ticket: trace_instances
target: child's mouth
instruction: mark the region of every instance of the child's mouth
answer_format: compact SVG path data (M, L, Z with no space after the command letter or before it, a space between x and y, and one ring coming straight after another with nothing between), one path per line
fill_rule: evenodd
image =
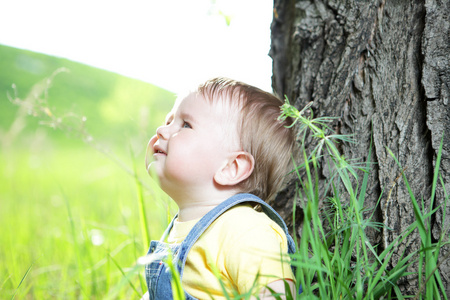
M168 155L167 154L167 153L159 149L159 147L155 149L154 150L154 154Z
M153 155L167 155L167 152L163 151L166 150L160 145L158 144L160 143L157 143L153 145Z

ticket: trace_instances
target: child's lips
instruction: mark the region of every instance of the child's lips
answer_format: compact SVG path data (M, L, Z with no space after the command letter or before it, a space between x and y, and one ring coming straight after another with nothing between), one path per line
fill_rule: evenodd
M167 155L167 153L158 146L155 146L153 150L154 150L154 155Z

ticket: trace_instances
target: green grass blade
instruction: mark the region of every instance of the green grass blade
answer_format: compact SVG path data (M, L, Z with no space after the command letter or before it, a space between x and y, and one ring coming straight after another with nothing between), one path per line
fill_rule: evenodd
M414 195L404 172L402 171L402 176L403 178L413 205L413 209L414 213L417 223L420 237L423 244L425 244L427 240L427 230L425 224L425 220L424 220L419 206L415 196ZM401 170L404 170L398 160L389 148L387 148L387 150L391 156L395 161Z
M130 147L131 158L133 162L133 171L137 189L137 195L139 215L140 224L142 237L142 240L144 247L148 247L150 244L150 236L149 229L146 212L145 202L143 194L143 187L140 180L138 176L136 162L135 162L132 148Z
M358 199L359 207L364 207L364 203L367 187L369 175L369 173L371 172L365 171L370 169L371 162L370 160L372 153L372 139L369 148L369 152L367 157L366 166L366 170L364 170L364 174L360 190Z
M428 249L431 245L431 235L429 223L427 230L426 221L420 209L416 199L412 191L404 172L402 172L402 175L413 205L413 209L416 220L418 226L419 234L421 238L421 244L424 249ZM425 253L425 274L427 278L432 273L436 266L436 261L433 256L431 252L427 250ZM435 280L426 283L426 299L433 299L435 284ZM402 168L399 162L390 149L386 148L390 154L394 159L399 167Z
M182 289L181 279L177 269L176 268L173 263L173 259L171 255L169 255L165 261L165 262L169 268L171 275L172 279L171 280L172 293L173 297L174 300L185 300L185 294L183 288Z
M24 281L28 275L33 265L33 262L28 268L24 275L23 275L21 280L17 287L16 288L14 292L12 298L11 296L11 300L14 299L17 293L17 292Z
M77 260L77 264L78 282L81 290L83 294L87 295L84 279L83 271L84 267L83 266L81 248L77 238L76 230L74 220L72 215L71 208L69 201L61 187L60 186L61 194L62 194L65 201L66 206L69 220L70 228L71 233L73 242L74 243Z
M136 288L129 278L129 275L127 275L115 259L108 253L109 254L107 254L109 258L114 264L118 269L122 275L122 278L126 280L137 296L139 299L141 296L141 295ZM131 272L134 273L134 272L135 271Z
M444 134L443 132L440 143L437 155L435 164L435 168L433 176L432 188L430 200L430 207L434 207L435 194L436 190L438 177L439 173L440 166L442 154L443 142L444 138Z

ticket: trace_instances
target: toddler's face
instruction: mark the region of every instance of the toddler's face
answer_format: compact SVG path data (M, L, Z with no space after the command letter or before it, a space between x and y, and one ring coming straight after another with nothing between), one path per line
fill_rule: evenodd
M213 184L213 178L215 174L224 165L232 152L240 150L236 126L228 119L229 109L221 102L212 104L196 93L191 93L187 97L177 100L172 110L166 117L166 124L158 128L155 135L150 139L147 150L146 165L148 171L150 167L155 171L159 178L161 186L169 195L183 188L192 189L195 193L195 189L201 188L208 184ZM153 154L153 163L147 158Z

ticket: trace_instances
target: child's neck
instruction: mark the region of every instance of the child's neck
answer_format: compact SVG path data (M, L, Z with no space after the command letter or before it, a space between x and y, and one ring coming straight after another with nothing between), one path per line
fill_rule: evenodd
M211 210L224 201L230 197L236 194L236 191L230 192L224 193L224 192L216 194L210 194L203 197L199 195L193 198L187 199L185 196L182 200L177 199L173 199L177 204L179 208L178 217L178 221L183 222L189 221L200 218L207 214Z
M205 215L211 210L217 206L218 204L213 203L215 204L207 204L200 206L194 206L181 208L180 206L178 213L178 221L183 222L191 221L192 220L199 219Z

